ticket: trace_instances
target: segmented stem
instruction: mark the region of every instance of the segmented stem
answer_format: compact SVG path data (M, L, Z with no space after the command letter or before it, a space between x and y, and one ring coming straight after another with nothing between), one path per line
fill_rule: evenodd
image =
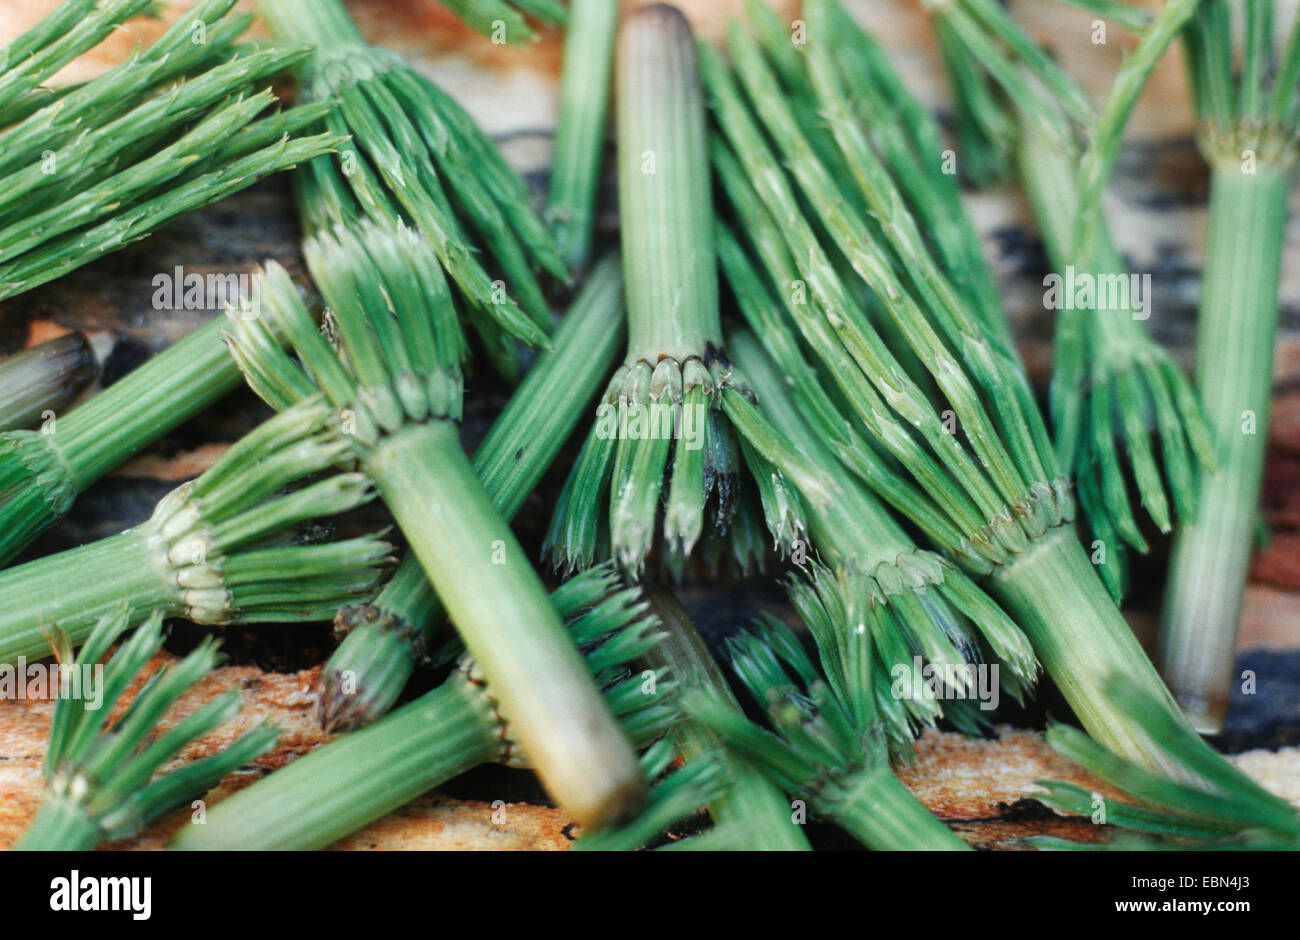
M1219 164L1212 175L1209 220L1197 342L1196 383L1215 438L1218 470L1201 476L1197 498L1197 517L1176 535L1162 614L1158 653L1160 670L1197 730L1213 733L1221 728L1232 683L1242 603L1256 523L1268 430L1281 255L1291 173L1289 167L1262 167L1253 176L1230 164Z
M644 359L653 365L664 355L683 361L721 343L716 274L712 242L712 206L706 144L705 103L698 76L689 24L677 8L656 4L636 12L623 23L619 39L617 79L619 200L629 322L629 363Z
M554 349L541 354L473 456L473 468L504 519L512 518L553 460L607 375L623 342L623 287L618 257L610 255L595 268L554 336ZM415 556L409 553L373 604L343 610L336 622L350 632L322 670L320 712L324 728L342 728L365 724L388 711L413 670L420 649L425 649L445 613Z
M219 316L175 343L56 421L48 435L22 431L0 435L0 565L9 560L70 509L76 495L104 474L229 393L240 384L240 372L221 343L222 321Z
M475 654L532 762L551 795L585 826L615 821L638 808L646 786L627 742L596 689L523 550L491 502L459 444L453 425L414 426L380 444L366 466L463 639Z
M586 266L592 242L595 203L600 175L600 159L604 146L618 12L618 0L573 0L565 41L564 64L561 78L560 103L546 212L561 257L571 272L580 273Z

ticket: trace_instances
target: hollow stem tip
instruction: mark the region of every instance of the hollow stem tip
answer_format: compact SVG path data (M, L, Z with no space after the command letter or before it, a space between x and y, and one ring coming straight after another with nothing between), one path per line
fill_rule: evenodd
M0 431L29 427L38 421L47 422L56 417L56 413L73 400L83 387L91 382L98 373L98 366L88 341L81 333L70 333L16 354L0 361Z

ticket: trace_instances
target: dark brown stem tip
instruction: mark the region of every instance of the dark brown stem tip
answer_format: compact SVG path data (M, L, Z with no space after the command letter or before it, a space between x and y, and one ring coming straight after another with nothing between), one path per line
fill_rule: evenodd
M98 374L98 365L88 340L81 333L69 333L23 351L0 362L0 429L30 426L41 419L46 410L59 411L72 401Z
M628 781L608 795L608 799L602 808L602 814L598 819L578 820L580 824L595 830L628 824L637 818L646 805L647 799L646 783L639 777Z
M55 338L32 348L26 352L38 358L43 364L52 381L56 381L71 395L91 382L98 374L98 365L88 339L81 332L72 332Z
M321 730L328 733L340 733L365 727L383 714L375 710L373 697L348 687L342 670L327 667L321 673L315 684L317 695L316 719Z

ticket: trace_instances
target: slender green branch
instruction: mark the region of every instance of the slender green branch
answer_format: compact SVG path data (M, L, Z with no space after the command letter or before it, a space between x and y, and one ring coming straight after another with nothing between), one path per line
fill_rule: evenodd
M1077 478L1080 503L1092 528L1099 569L1114 597L1123 595L1127 546L1145 552L1148 546L1130 502L1123 451L1142 506L1159 529L1169 531L1176 516L1188 522L1195 513L1195 479L1201 465L1213 465L1208 432L1188 383L1141 322L1150 316L1152 299L1128 270L1110 239L1098 198L1118 149L1120 132L1139 91L1177 27L1196 5L1183 1L1166 4L1118 75L1089 148L1082 153L1075 139L1079 121L1052 91L1070 79L1038 58L1020 55L1029 41L1005 13L987 3L984 27L973 26L962 2L935 11L935 31L956 25L962 33L962 44L944 50L954 82L986 81L1004 95L1004 109L1011 121L1020 174L1053 267L1043 302L1058 309L1051 405L1058 458ZM1149 439L1152 424L1161 440L1158 456Z
M994 544L1012 553L1022 550L1027 539L1068 517L1069 503L1056 479L1026 482L1000 440L979 393L916 302L871 246L863 245L862 263L904 334L945 392L962 427L978 441L978 463L950 429L878 335L831 265L811 225L803 219L796 197L721 61L702 48L705 74L721 124L750 178L762 190L757 194L772 218L781 220L782 234L813 303L795 305L803 339L814 346L863 419L908 466L933 466L933 460L908 441L912 432L899 425L900 433L887 433L880 423L893 411L918 430L945 470L958 480L993 531ZM837 236L862 225L845 215L850 207L824 190L826 171L813 154L803 149L797 154L816 206ZM1049 456L1038 455L1044 466L1053 464ZM973 357L983 354L977 345L970 350ZM842 368L846 354L852 366Z
M500 330L533 345L544 344L552 320L535 271L541 267L562 280L568 277L550 233L532 208L525 185L497 154L487 159L482 151L495 149L478 128L434 84L388 50L366 44L340 0L262 0L258 5L276 37L317 44L316 51L298 67L303 99L338 104L324 120L327 130L352 137L336 156L314 161L298 175L300 209L309 235L360 217L388 226L402 218L431 243L439 263L470 307L470 314L483 329ZM515 297L509 297L480 260L479 241L505 276Z
M730 643L733 669L765 712L776 733L761 730L739 714L702 695L683 693L683 704L689 714L713 729L728 745L765 770L777 783L806 799L811 810L836 822L874 850L965 850L967 846L913 797L891 772L870 686L875 654L869 631L827 632L814 628L822 666L819 673L790 630L771 620L753 632L738 635Z
M1153 415L1161 446L1161 459L1177 517L1187 523L1195 517L1198 468L1213 466L1214 459L1204 418L1186 380L1166 352L1152 340L1138 318L1142 313L1130 302L1112 309L1094 310L1068 299L1059 311L1051 401L1060 459L1075 466L1081 503L1093 527L1101 551L1099 568L1115 596L1122 596L1125 571L1122 554L1125 543L1145 552L1147 545L1130 505L1113 428L1121 426L1142 504L1163 532L1174 522L1161 473L1148 439L1147 415ZM1018 151L1024 185L1054 264L1068 274L1077 258L1068 247L1069 234L1058 207L1074 205L1073 163L1067 155L1035 143L1028 121ZM1080 266L1085 274L1115 282L1127 279L1123 262L1103 227L1097 234L1092 264Z
M504 0L448 0L446 5L470 27L483 34L495 37L499 36L509 42L520 43L535 39L535 34L519 11Z
M328 153L343 140L335 135L293 136L320 116L319 110L260 117L276 97L257 87L308 53L304 46L235 44L250 18L231 14L232 0L205 0L177 20L153 46L105 73L33 109L25 104L37 85L143 7L141 0L119 0L94 6L72 0L13 43L0 60L0 116L11 111L0 139L0 299L18 294L143 237L179 214L215 201L267 175ZM244 150L221 153L221 163L209 159L228 140L241 140ZM208 173L186 172L205 163Z
M1037 654L1091 734L1127 758L1175 775L1181 772L1159 748L1157 726L1188 729L1070 529L1073 507L1068 484L1059 477L1045 477L1015 458L1014 422L1040 422L1031 404L1013 395L1015 385L990 381L992 373L965 366L971 357L981 354L979 323L964 323L934 298L913 295L858 233L869 231L851 201L836 197L835 183L814 148L801 144L787 119L774 116L774 97L763 94L765 133L722 59L702 48L703 71L720 127L751 185L752 200L727 168L728 159L716 160L741 231L779 232L808 297L787 307L801 334L877 444L939 505L959 537L937 543L977 574L988 575L990 591L1030 639ZM829 248L860 253L853 272L875 288L909 348L926 364L942 394L933 398L910 381L827 257ZM1126 677L1162 706L1159 714L1132 715L1106 691L1106 678L1115 673ZM828 34L811 24L806 56L820 55ZM769 271L774 283L785 284L785 269L778 259ZM756 66L737 64L751 73L745 86L757 93ZM772 154L768 140L776 140L786 155L786 167ZM968 331L977 344L947 348ZM1036 454L1041 467L1054 466L1051 453ZM1214 772L1237 773L1215 757ZM819 7L813 3L805 14L816 24ZM885 237L886 244L902 253L897 236ZM974 527L968 520L968 506L980 515ZM968 457L962 442L970 441L977 460ZM946 428L940 411L957 419ZM992 336L983 336L984 349L991 348ZM992 398L1008 398L996 408ZM1030 435L1037 448L1042 436Z
M560 254L571 273L584 270L590 253L601 156L604 146L618 11L618 0L574 0L565 41L564 65L561 78L560 105L546 215L554 232Z
M906 197L907 204L922 230L928 233L953 280L974 300L987 328L1009 346L1013 345L1009 321L1004 311L997 284L976 231L963 208L955 171L945 161L948 150L936 118L909 92L876 42L837 4L823 5L820 12L840 38L832 50L852 94L849 106L858 114L860 129L868 135Z
M1092 130L1092 138L1079 160L1079 192L1073 240L1074 252L1086 258L1093 250L1101 216L1099 205L1102 191L1118 157L1123 129L1143 88L1170 44L1197 10L1203 0L1169 0L1144 31L1137 47L1126 57Z
M720 793L707 804L714 827L743 826L745 833L745 845L748 850L809 850L809 843L794 821L792 809L784 794L754 767L733 755L723 755L718 758L722 763L721 774L725 781ZM719 705L741 715L739 704L703 640L674 595L667 588L649 588L646 594L665 636L647 654L647 663L671 676L677 689L707 696ZM676 747L690 768L718 750L718 738L699 722L687 720L675 729Z
M677 754L677 748L672 736L664 736L642 755L641 763L648 779L662 778L652 787L646 808L634 819L620 826L583 832L572 848L576 851L634 851L661 836L665 830L685 818L697 813L702 805L716 806L729 790L725 758L716 750L692 759L679 768L667 771ZM740 831L746 827L742 821L710 829L710 833L726 833L735 840L728 848L732 850L752 850L762 845L740 839ZM669 842L662 848L673 848L681 843Z
M919 548L870 491L856 481L844 480L839 497L828 506L808 509L809 532L822 560L808 565L809 583L794 579L788 587L798 606L817 604L843 618L835 627L844 634L867 625L874 632L887 673L910 676L915 670L913 651L921 649L931 671L963 677L977 675L982 656L998 663L997 681L1019 701L1032 688L1040 669L1028 639L1002 610L960 571L939 555ZM837 456L821 442L827 437L818 426L817 410L800 411L784 389L781 372L748 333L730 335L729 342L775 426L788 436L817 466L837 468ZM891 748L899 755L909 755L917 728L933 725L945 712L942 701L907 696L900 701L884 684L876 684L877 704ZM978 725L983 719L974 700L984 694L984 711L996 707L996 689L971 683L951 690L956 703L950 711L973 714Z
M115 0L103 4L96 0L67 0L0 51L0 123L11 124L14 105L39 87L72 60L97 45L126 20L140 13L148 4L148 0Z
M1293 806L1245 777L1212 775L1199 787L1190 787L1157 775L1104 749L1072 727L1052 723L1047 730L1047 740L1055 750L1137 801L1129 802L1107 798L1072 784L1056 781L1039 781L1046 791L1034 798L1060 813L1091 818L1093 822L1143 834L1143 838L1122 837L1095 846L1099 848L1252 849L1296 849L1300 844L1300 821ZM1171 759L1193 773L1204 767L1207 745L1195 736L1171 727L1163 745ZM1132 710L1141 711L1151 706L1141 690L1116 679L1114 695L1127 699ZM1044 848L1082 848L1063 840L1041 837L1027 841Z
M20 430L0 434L0 565L11 559L32 540L69 511L78 493L152 442L208 407L239 385L240 371L227 355L221 339L222 321L220 317L204 325L38 432Z

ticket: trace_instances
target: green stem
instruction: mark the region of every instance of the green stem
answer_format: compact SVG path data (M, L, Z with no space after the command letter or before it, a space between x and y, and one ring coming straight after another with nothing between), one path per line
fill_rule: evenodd
M241 382L241 373L222 343L223 318L217 317L154 357L55 422L51 433L36 438L27 432L13 432L0 438L0 445L19 442L25 434L29 445L47 453L38 470L9 469L0 458L0 470L15 473L0 473L10 488L0 487L0 564L6 563L70 508L76 495L108 471L226 395Z
M1124 675L1177 715L1176 706L1126 622L1120 614L1069 526L1061 526L1045 534L1026 552L991 576L988 583L1007 611L1029 637L1039 658L1088 733L1109 749L1140 764L1180 776L1178 769L1170 764L1149 729L1149 716L1129 714L1115 702L1108 689L1113 676Z
M630 363L643 358L653 365L666 355L680 362L703 355L708 344L721 345L705 108L690 28L682 12L661 3L638 10L625 23L619 38L617 79L618 173L622 244L626 265Z
M133 616L159 608L173 615L182 614L174 584L169 581L164 547L155 549L156 529L149 522L117 535L0 572L0 597L5 598L0 614L0 663L14 663L18 657L39 658L52 652L47 632L54 624L77 646L86 639L99 617L126 603Z
M1096 538L1109 549L1100 571L1116 598L1122 595L1124 542L1143 552L1148 548L1129 503L1118 438L1121 433L1140 501L1161 531L1169 531L1175 516L1185 524L1195 516L1196 476L1212 457L1205 421L1187 380L1150 335L1133 300L1128 303L1081 310L1068 301L1057 313L1051 404L1058 456L1075 474L1080 501ZM1021 177L1055 270L1063 278L1072 266L1095 278L1096 285L1121 283L1128 273L1098 207L1090 253L1081 253L1073 243L1069 222L1077 212L1076 154L1069 148L1043 146L1031 114L1019 112L1021 134L1018 147ZM1159 460L1150 439L1155 435L1160 441Z
M337 0L258 0L258 10L273 34L277 37L293 41L311 43L324 51L343 45L365 43L364 39L343 4Z
M633 753L524 552L488 496L460 446L454 424L441 422L412 427L380 441L366 467L464 640L496 692L522 746L550 793L583 826L599 827L631 814L644 797L645 782Z
M1124 273L1123 265L1104 223L1098 224L1094 238L1094 253L1086 259L1073 250L1071 220L1075 218L1078 202L1076 171L1078 157L1057 147L1043 146L1034 130L1035 125L1027 112L1019 111L1020 129L1017 152L1021 180L1053 270L1061 277L1071 265L1089 274ZM1051 399L1057 454L1067 470L1073 471L1084 449L1085 410L1090 382L1089 361L1104 361L1104 350L1123 344L1119 337L1122 332L1131 340L1134 333L1141 333L1129 310L1101 311L1077 309L1070 304L1056 312L1057 321Z
M1098 206L1108 177L1118 157L1124 127L1146 82L1170 44L1201 5L1202 0L1168 0L1149 26L1145 29L1137 48L1127 55L1092 129L1092 139L1079 162L1079 201L1072 239L1074 246L1084 254L1091 252L1101 216Z
M855 774L851 779L851 790L845 798L836 801L831 816L835 822L871 849L883 851L967 851L969 847L916 799L889 769L885 768Z
M599 178L600 157L603 149L619 5L616 0L573 0L567 29L552 174L546 212L563 261L572 273L584 269L590 252L594 222L594 206Z
M484 693L457 674L442 686L369 727L344 736L304 756L210 808L202 825L190 823L178 832L169 847L192 850L306 850L323 848L444 782L501 755L500 721Z
M513 517L540 480L612 368L624 338L621 270L616 255L603 260L594 270L555 334L553 349L541 354L474 454L473 466L495 507L507 521ZM417 558L409 552L388 584L372 604L360 612L365 619L348 636L323 670L322 721L327 728L364 724L389 710L414 668L417 648L425 646L445 614ZM340 678L349 671L353 681L344 686Z
M728 751L720 758L727 763L723 774L729 782L722 795L708 805L714 825L743 824L746 834L746 848L754 850L779 851L809 850L810 846L800 827L793 822L791 806L782 791L750 764ZM645 657L651 667L664 670L678 688L699 691L741 715L740 706L703 639L671 592L662 588L648 588L646 592L664 635ZM698 721L685 721L674 730L682 755L688 762L719 751L719 738Z
M1221 729L1233 677L1239 622L1258 506L1266 445L1278 310L1278 287L1290 174L1287 168L1261 166L1257 174L1245 174L1237 165L1219 164L1213 171L1197 345L1196 383L1217 443L1218 471L1201 475L1195 522L1181 530L1175 540L1162 617L1157 661L1165 678L1197 730L1212 732Z
M102 836L100 828L93 818L88 814L84 805L62 799L46 798L42 802L25 833L15 848L24 851L93 851L100 843Z
M511 519L530 494L597 393L603 380L609 373L624 335L621 268L617 256L610 256L593 270L580 294L553 337L551 350L541 354L474 454L473 466L501 514Z
M56 444L72 471L75 486L80 491L155 440L225 396L240 384L242 376L222 343L223 318L217 317L150 359L146 365L131 372L61 420L54 438Z
M123 533L0 572L0 586L6 602L0 616L0 657L43 654L45 630L53 623L77 645L84 639L97 615L123 607L131 615L151 609L209 624L240 622L324 619L341 605L373 591L391 546L370 536L321 544L293 544L289 537L300 523L348 512L374 497L370 482L360 473L333 474L279 496L272 493L336 465L347 445L319 434L334 415L320 400L288 410L264 423L232 446L217 463L196 480L178 487L160 500L149 520Z
M1072 265L1087 273L1099 276L1128 273L1123 260L1111 239L1109 229L1103 220L1097 222L1091 236L1092 250L1087 257L1077 252L1071 242L1070 220L1077 214L1078 198L1075 170L1077 159L1059 148L1042 146L1035 138L1031 125L1022 112L1021 135L1018 156L1023 184L1052 265L1060 273ZM1088 356L1104 360L1108 351L1150 341L1147 332L1130 307L1097 311L1065 310L1057 312L1060 317L1074 315L1080 319L1080 325L1091 333ZM1078 387L1062 391L1076 395L1080 394Z

